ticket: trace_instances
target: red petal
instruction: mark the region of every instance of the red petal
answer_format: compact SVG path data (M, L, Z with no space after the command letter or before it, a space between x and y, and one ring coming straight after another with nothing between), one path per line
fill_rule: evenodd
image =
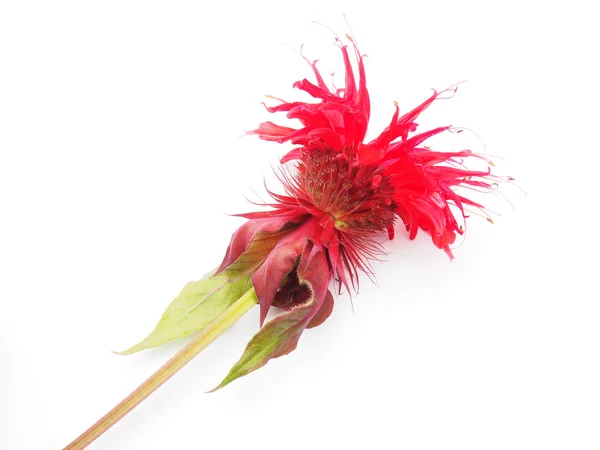
M247 132L247 134L254 134L259 135L259 138L265 140L274 141L282 143L289 139L289 135L298 130L292 128L281 126L273 123L273 122L268 121L266 122L260 123L258 128Z

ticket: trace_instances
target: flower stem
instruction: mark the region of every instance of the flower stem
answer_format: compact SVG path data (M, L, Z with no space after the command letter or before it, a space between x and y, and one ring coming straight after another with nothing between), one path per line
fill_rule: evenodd
M250 288L245 294L209 325L200 332L198 336L191 341L162 366L133 392L65 448L63 450L79 450L85 448L115 424L136 406L176 373L234 323L253 307L258 301L254 288Z

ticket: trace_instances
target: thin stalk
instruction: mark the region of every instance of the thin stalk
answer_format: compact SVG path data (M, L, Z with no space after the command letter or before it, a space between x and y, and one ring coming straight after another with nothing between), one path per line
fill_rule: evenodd
M127 397L77 438L64 448L64 450L79 450L85 448L115 424L159 387L176 373L248 311L258 302L255 290L251 288L214 321L200 332L198 336L191 341L170 359L149 378Z

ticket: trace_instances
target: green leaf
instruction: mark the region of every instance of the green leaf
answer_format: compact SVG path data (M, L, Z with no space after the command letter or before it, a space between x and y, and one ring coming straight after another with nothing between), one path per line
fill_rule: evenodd
M252 372L265 365L269 360L289 353L295 349L299 338L313 314L312 299L305 304L280 315L264 325L248 344L240 360L235 364L222 382L212 392L222 388L236 379Z
M212 322L247 291L252 288L250 277L257 270L280 239L290 231L284 224L275 232L259 231L252 238L244 252L222 269L220 273L209 278L210 274L200 281L192 282L185 286L178 297L174 299L165 311L161 319L153 331L142 341L120 354L127 355L145 349L159 346L174 339L185 337L201 330Z
M220 274L214 277L188 283L166 309L154 330L142 341L120 354L127 355L145 349L159 346L174 339L182 338L199 331L209 324L221 314L250 288L251 284L248 277L238 279L234 281L226 274Z

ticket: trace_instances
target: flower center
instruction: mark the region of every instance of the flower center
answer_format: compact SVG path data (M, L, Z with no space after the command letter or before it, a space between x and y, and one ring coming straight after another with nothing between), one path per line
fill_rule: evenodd
M393 187L388 178L383 176L381 168L376 165L360 165L351 151L335 152L331 150L321 151L307 151L303 153L298 166L298 183L303 189L312 204L322 212L322 225L330 221L338 231L349 232L358 230L381 231L393 229L395 204L392 199Z

